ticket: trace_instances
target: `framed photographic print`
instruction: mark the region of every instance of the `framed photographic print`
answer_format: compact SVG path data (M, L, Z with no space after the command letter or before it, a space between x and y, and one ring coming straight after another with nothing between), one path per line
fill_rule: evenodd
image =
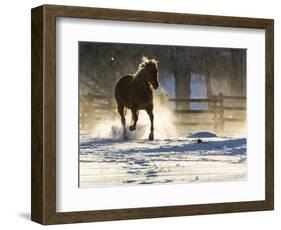
M274 87L273 76L274 52L273 19L263 19L125 10L49 5L43 5L32 10L32 190L31 220L44 224L53 224L177 216L267 210L274 209Z

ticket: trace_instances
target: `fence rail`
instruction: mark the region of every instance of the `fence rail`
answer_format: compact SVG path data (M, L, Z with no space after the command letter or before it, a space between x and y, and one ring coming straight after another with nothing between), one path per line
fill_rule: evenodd
M197 102L214 102L218 101L214 98L197 98L183 99L169 98L169 101L172 102L184 102L188 103Z
M223 106L223 109L226 110L234 110L239 111L237 110L245 111L246 109L246 107L237 107Z
M182 114L190 114L194 113L197 114L210 113L214 113L214 110L193 110L187 109L189 110L179 109L173 109L171 110L175 113Z

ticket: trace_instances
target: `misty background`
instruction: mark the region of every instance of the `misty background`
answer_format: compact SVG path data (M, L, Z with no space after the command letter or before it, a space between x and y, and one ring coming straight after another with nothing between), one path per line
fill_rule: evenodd
M164 95L168 99L174 99L179 100L197 98L212 98L217 95L246 97L246 49L220 48L198 47L159 45L135 44L106 43L86 42L79 42L79 58L80 112L80 124L87 124L99 113L96 111L102 108L106 111L101 113L109 115L108 110L114 110L115 106L114 91L115 83L122 77L127 74L132 74L136 72L142 56L156 59L159 63L159 75L160 87L154 95ZM174 101L167 104L170 109L203 110L207 110L211 108L210 103L184 102L179 103ZM231 106L246 106L246 100L231 100L230 98L224 100L224 104ZM232 110L229 114L225 113L231 120L234 117L240 117L245 118L245 113L241 115L241 111L236 111ZM178 117L179 119L186 120L186 117ZM106 96L106 100L101 99ZM200 117L200 113L195 116Z

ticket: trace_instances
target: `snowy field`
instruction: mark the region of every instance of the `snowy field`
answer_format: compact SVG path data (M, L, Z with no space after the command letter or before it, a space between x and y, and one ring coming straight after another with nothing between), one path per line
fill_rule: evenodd
M150 141L146 139L131 138L131 140L124 141L119 138L92 138L86 134L80 135L80 187L85 188L89 187L124 186L142 184L183 183L192 183L218 181L239 181L247 179L247 169L246 138L242 137L236 138L217 136L211 133L203 132L183 137L171 138L163 138ZM199 138L202 142L198 143Z

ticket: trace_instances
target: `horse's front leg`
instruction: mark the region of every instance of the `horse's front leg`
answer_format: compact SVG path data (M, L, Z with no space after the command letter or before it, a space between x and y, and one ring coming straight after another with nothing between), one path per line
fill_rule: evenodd
M153 109L153 105L150 105L146 110L146 111L148 114L150 119L151 125L150 129L149 140L154 140L154 118Z
M124 111L124 106L122 105L118 105L118 111L120 115L121 119L121 121L123 129L123 139L126 140L128 139L126 127L126 123Z
M130 110L132 111L133 120L133 124L129 127L130 131L132 131L136 129L136 124L138 120L138 111L136 107L134 107Z

